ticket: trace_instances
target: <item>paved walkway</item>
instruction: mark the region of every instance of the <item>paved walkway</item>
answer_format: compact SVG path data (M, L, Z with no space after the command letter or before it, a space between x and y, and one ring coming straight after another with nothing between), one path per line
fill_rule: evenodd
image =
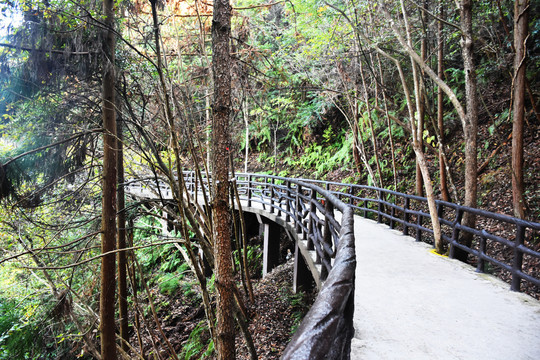
M432 253L430 247L385 226L357 216L355 220L355 228L357 263L354 325L355 329L351 354L351 359L406 359L417 360L424 359L511 360L540 359L540 303L527 295L509 291L509 285L493 277L476 273L473 268L459 262Z

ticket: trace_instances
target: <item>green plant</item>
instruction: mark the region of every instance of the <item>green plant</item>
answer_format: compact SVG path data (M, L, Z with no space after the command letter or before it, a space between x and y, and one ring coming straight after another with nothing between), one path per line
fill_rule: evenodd
M189 267L184 261L183 257L173 244L165 245L160 255L161 261L160 270L166 272L173 272L178 270L182 272L188 269Z
M318 177L323 174L333 170L340 166L351 163L352 159L351 152L352 138L346 136L344 131L334 135L332 131L329 127L323 134L324 139L322 144L313 143L308 146L302 156L297 160L289 159L288 163L293 166L301 167L305 169L315 169L314 177Z
M303 318L309 309L309 305L307 303L307 297L305 292L301 291L294 293L288 288L280 288L280 295L290 304L293 309L292 317L293 319L293 323L291 326L290 333L293 334L295 333Z
M247 266L250 274L262 274L262 264L261 260L262 256L262 253L258 247L252 246L247 246L247 251L246 255L247 259ZM241 256L238 250L234 250L234 256L235 262L237 267L240 267Z
M214 345L212 340L208 341L209 333L206 321L203 320L197 324L190 334L185 344L181 355L185 360L198 359L204 358L211 355L214 350ZM206 350L202 351L206 346Z
M187 300L194 301L199 300L199 296L198 292L194 290L194 284L189 282L181 282L180 285L181 288L184 296Z
M25 311L18 307L15 301L7 299L0 298L0 359L34 359L42 344L42 339L39 333L39 327L33 320L31 316L34 310L32 308Z
M166 274L158 280L159 282L159 288L160 292L164 294L171 295L179 288L180 288L180 280L177 275L171 274Z

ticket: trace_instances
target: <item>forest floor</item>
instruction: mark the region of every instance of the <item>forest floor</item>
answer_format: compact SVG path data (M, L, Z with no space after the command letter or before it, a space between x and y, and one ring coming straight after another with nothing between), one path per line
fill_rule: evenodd
M289 342L296 328L316 297L316 292L294 294L292 290L293 262L290 260L276 268L264 278L253 279L254 300L252 304L246 296L244 300L250 320L249 328L256 350L259 359L279 359L286 346ZM205 355L210 336L206 324L203 306L200 301L193 301L193 296L180 291L171 296L159 293L157 288L151 291L156 297L155 304L160 304L157 310L163 332L176 353L182 359L215 359L212 355ZM159 330L149 315L145 317L150 329L142 337L143 346L146 354L159 352L161 358L166 359L173 358L172 353L159 335ZM236 330L237 360L250 359L249 352L244 338L238 326ZM131 343L135 344L137 340L134 333Z

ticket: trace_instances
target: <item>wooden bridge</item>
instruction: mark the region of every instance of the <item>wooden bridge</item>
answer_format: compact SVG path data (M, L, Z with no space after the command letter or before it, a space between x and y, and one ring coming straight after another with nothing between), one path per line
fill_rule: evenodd
M533 266L523 270L523 263L539 261L540 224L444 202L437 202L439 216L443 229L443 238L451 256L458 251L467 253L474 268L459 261L435 255L428 244L432 236L425 199L373 187L253 174L240 174L234 178L241 200L242 211L263 227L264 236L263 269L265 273L277 265L277 253L279 249L279 231L285 231L295 244L294 288L312 279L319 289L318 297L283 355L284 359L478 359L540 359L540 303L529 296L509 291L507 284L484 272L492 272L508 279L513 290L540 291L540 270ZM134 182L126 186L126 192L134 197L167 200L174 197L167 183L155 177ZM184 172L183 177L189 201L201 202L200 194L211 186L207 178L192 172ZM501 228L499 233L463 226L461 220L465 212L476 214L479 224L490 223L490 228ZM473 240L470 246L459 238L464 233L470 234ZM501 249L512 254L510 261L499 257Z

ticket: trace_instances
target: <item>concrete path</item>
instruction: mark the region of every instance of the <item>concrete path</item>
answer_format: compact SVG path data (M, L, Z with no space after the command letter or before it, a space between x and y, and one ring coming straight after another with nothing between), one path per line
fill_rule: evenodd
M355 229L357 261L354 330L351 359L405 359L418 360L422 359L513 360L540 360L540 303L527 295L509 291L509 285L491 276L476 273L473 268L459 262L432 253L430 247L385 226L360 217L355 217Z

